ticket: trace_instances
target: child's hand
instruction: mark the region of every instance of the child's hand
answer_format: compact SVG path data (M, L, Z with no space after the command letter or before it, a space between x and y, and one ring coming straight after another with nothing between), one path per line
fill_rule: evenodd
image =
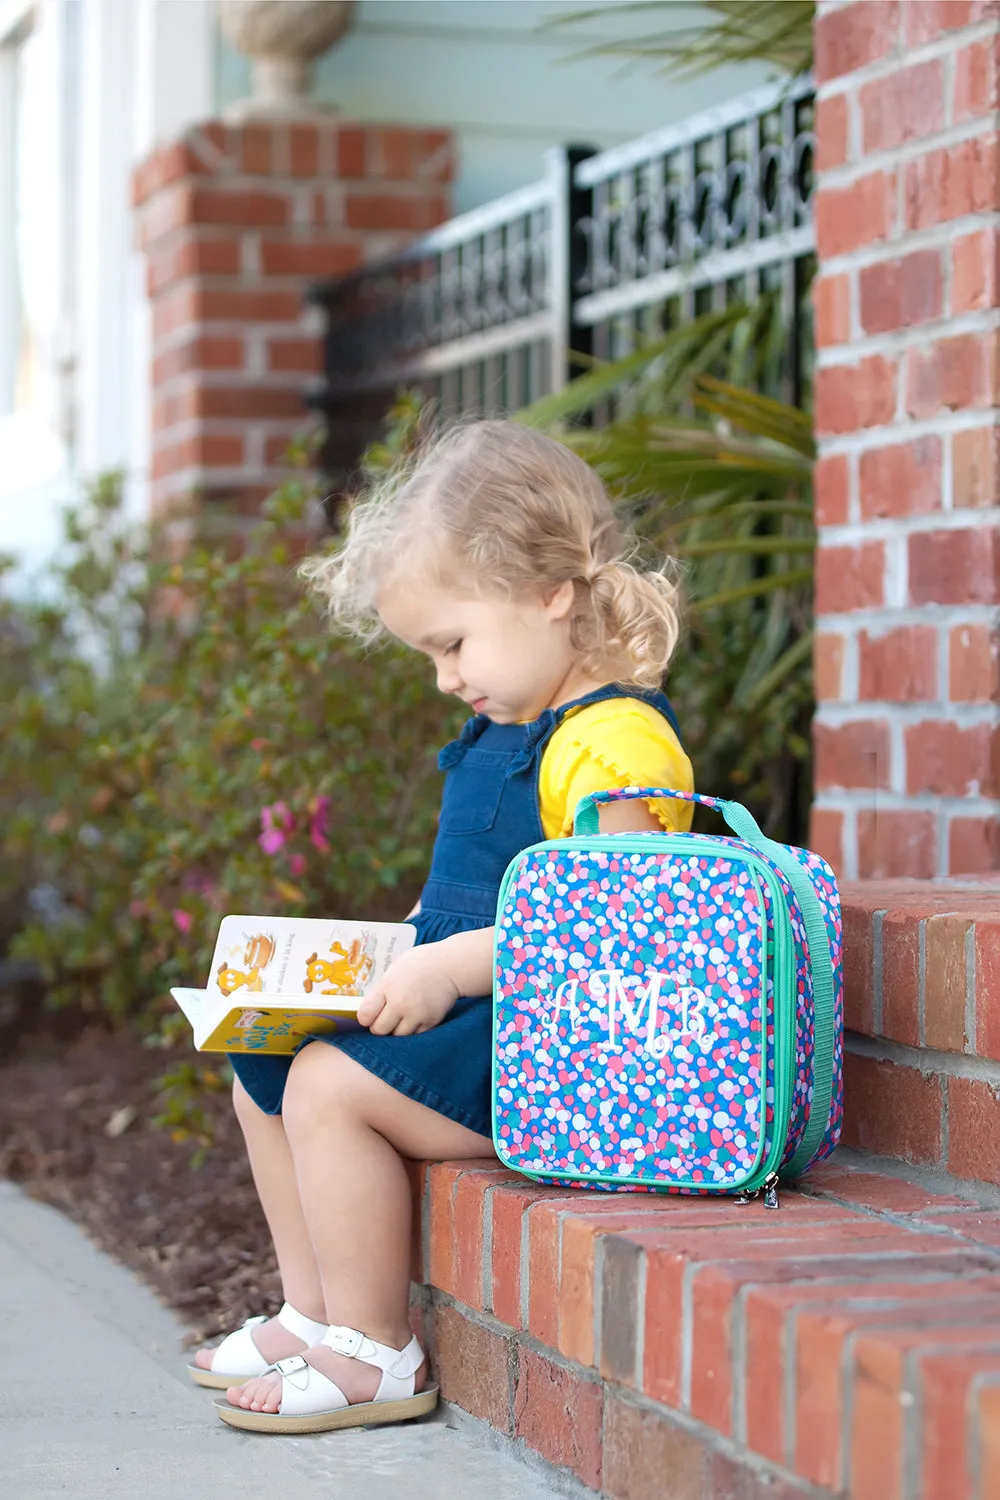
M380 983L367 992L357 1009L358 1020L374 1034L404 1036L431 1029L440 1023L453 1007L461 992L443 963L442 943L431 943L405 952L389 968Z

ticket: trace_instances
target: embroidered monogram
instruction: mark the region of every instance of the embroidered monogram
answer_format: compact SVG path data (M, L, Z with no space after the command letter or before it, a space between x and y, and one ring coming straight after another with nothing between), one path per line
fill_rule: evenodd
M608 1048L618 1046L620 1024L637 1036L644 1036L644 1049L651 1058L662 1059L686 1039L712 1047L716 1036L707 1030L708 1021L718 1010L710 995L703 989L666 971L645 969L640 975L612 967L564 980L553 988L552 976L542 973L535 978L538 1000L552 1034L558 1033L563 1018L568 1017L571 1038L577 1039L585 1033L594 1038L603 1027Z

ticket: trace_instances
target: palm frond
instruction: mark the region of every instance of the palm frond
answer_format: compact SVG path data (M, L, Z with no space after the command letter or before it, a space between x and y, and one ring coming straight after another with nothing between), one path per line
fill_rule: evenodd
M661 71L676 77L697 77L722 66L760 60L793 77L806 72L812 67L815 0L703 0L702 5L690 9L715 14L711 21L694 21L684 28L665 26L644 34L581 46L570 58L570 62L597 56L613 56L658 62ZM560 14L542 24L547 29L580 27L597 20L620 24L620 17L630 14L674 20L680 7L675 0L636 0L632 3L599 6Z
M677 496L679 479L683 481L687 494L727 492L735 499L740 488L766 499L784 499L792 486L809 484L812 465L806 457L764 435L757 438L735 437L694 419L666 416L653 421L640 415L596 432L562 432L561 437L600 471L605 479L624 494L641 495L652 490Z
M757 677L752 687L743 696L742 702L746 708L753 709L763 702L783 684L791 674L810 659L813 646L813 631L808 631L794 641L767 672Z
M689 557L736 556L766 556L796 553L813 553L816 544L812 537L759 536L725 537L710 541L679 542L678 549L681 556Z
M786 570L778 574L772 573L739 586L710 595L693 599L688 605L688 613L693 616L702 615L713 609L728 609L734 604L769 594L780 588L788 590L800 588L811 583L813 578L813 567Z
M732 425L752 434L758 439L767 440L789 447L811 462L815 457L816 450L811 419L809 415L785 403L755 391L743 389L703 373L694 382L693 401L699 410L721 417Z
M589 372L578 377L561 390L540 399L517 413L517 421L544 429L583 416L613 396L635 384L656 366L656 381L668 390L682 382L688 383L693 375L708 370L741 321L747 317L747 308L741 304L735 304L723 311L709 314L673 330L618 361L596 362Z

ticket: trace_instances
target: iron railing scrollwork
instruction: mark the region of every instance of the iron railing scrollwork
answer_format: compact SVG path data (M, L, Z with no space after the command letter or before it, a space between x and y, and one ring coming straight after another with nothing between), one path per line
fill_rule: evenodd
M351 464L401 386L420 387L450 416L514 410L565 384L582 362L573 356L621 357L669 327L736 300L755 301L766 292L779 298L790 337L780 378L781 394L800 400L807 377L811 339L807 296L814 246L811 206L814 143L812 83L807 79L764 88L632 142L599 153L580 146L550 151L541 181L445 223L389 259L309 289L325 316L325 377L312 402L326 413L333 468Z

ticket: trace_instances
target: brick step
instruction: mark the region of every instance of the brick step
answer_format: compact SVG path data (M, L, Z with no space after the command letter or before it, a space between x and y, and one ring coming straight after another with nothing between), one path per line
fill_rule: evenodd
M1000 1187L1000 881L973 883L902 881L846 884L842 887L846 1022L844 1144L935 1173L938 1186Z
M725 1199L603 1195L540 1187L486 1162L416 1166L414 1183L422 1228L414 1252L419 1308L445 1398L572 1475L593 1491L621 1500L807 1500L846 1495L852 1500L993 1500L1000 1495L1000 1212L833 1158L794 1190L782 1190L778 1212Z

